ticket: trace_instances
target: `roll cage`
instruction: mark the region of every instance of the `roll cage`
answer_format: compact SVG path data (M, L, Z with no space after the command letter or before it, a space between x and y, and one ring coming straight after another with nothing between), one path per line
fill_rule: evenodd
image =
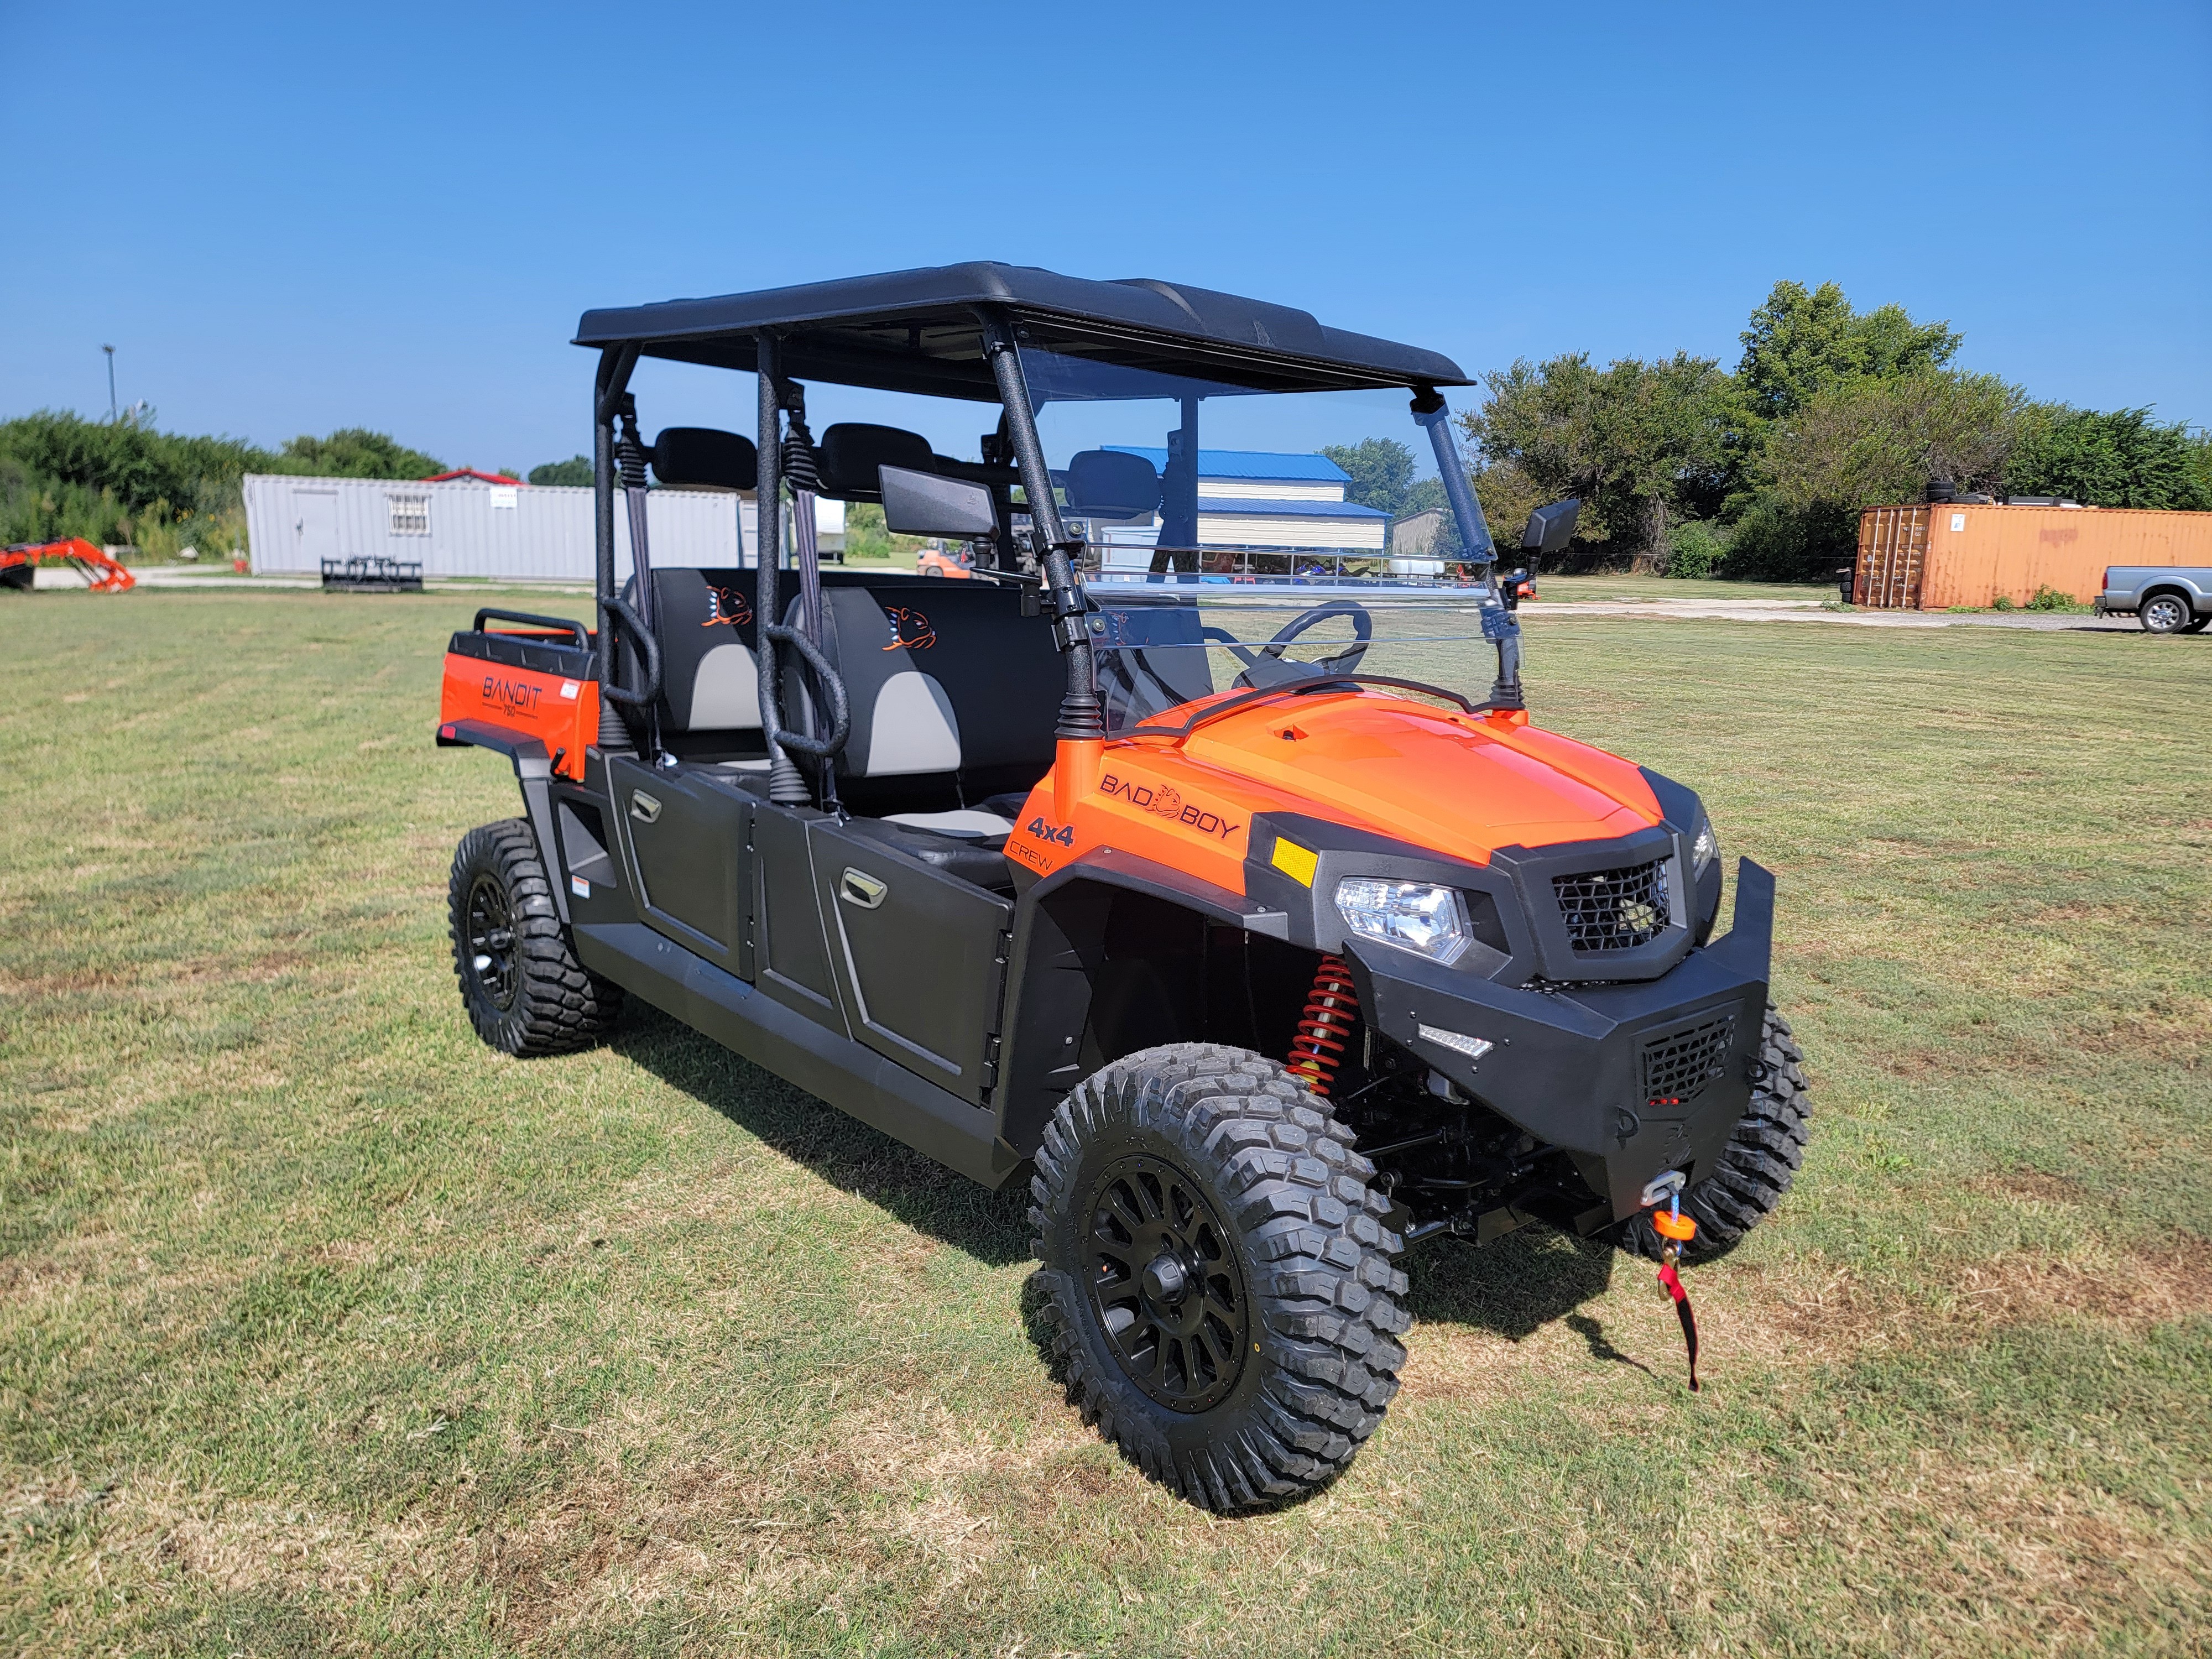
M616 589L615 518L617 489L642 489L629 381L641 356L756 373L758 385L757 448L760 710L777 799L797 803L811 793L791 755L826 759L838 738L792 732L781 718L786 653L800 659L834 710L842 706L842 687L805 629L780 623L783 486L820 487L817 479L787 477L787 442L805 434L802 380L998 404L1000 416L978 464L933 456L935 471L989 486L1002 524L989 576L1034 582L1068 672L1055 737L1094 748L1105 733L1076 563L1084 545L1060 519L1018 351L1034 348L1132 371L1191 375L1260 392L1322 392L1404 387L1431 444L1469 558L1482 572L1477 594L1500 662L1489 706L1521 708L1518 629L1495 576L1495 550L1451 432L1441 388L1472 383L1450 359L1422 349L1328 327L1298 309L1153 279L1094 282L1026 267L977 262L735 295L586 312L574 343L600 352L593 392L596 592L601 637L631 647L599 653L605 744L631 748L619 709L647 710L659 687L652 618L632 608ZM813 571L803 551L798 574L803 593L813 591Z

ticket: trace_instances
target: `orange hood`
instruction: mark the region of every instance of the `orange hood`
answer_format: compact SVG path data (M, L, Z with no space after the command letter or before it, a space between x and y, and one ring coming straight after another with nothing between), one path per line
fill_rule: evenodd
M1662 812L1646 780L1633 764L1600 750L1528 726L1437 709L1396 696L1324 694L1262 703L1201 726L1182 744L1182 757L1194 767L1244 781L1238 796L1280 796L1279 801L1252 804L1358 825L1436 852L1484 863L1495 847L1548 845L1625 836L1661 822Z

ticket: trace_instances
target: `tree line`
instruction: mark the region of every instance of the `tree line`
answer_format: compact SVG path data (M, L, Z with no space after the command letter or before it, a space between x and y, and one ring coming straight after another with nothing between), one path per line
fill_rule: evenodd
M2097 506L2212 510L2212 440L2136 408L2100 412L2033 399L2021 386L1954 365L1964 337L1947 322L1918 323L1897 304L1857 312L1838 285L1780 282L1749 318L1735 368L1682 351L1663 360L1618 359L1600 369L1584 352L1516 363L1483 376L1481 405L1462 416L1475 490L1496 534L1508 544L1531 507L1571 495L1584 503L1571 562L1667 573L1775 580L1823 580L1853 556L1861 508L1920 500L1929 489L1992 497L2053 496ZM367 428L294 438L273 452L240 440L160 433L149 413L103 422L44 410L0 423L0 544L76 535L164 557L188 543L220 554L244 544L240 481L247 471L412 480L447 470L437 459ZM1416 479L1413 450L1393 438L1324 449L1350 475L1349 498L1402 518L1445 503L1439 478ZM532 484L589 484L592 464L582 455L532 469ZM1447 513L1434 551L1449 560L1462 552Z
M416 480L447 470L440 460L373 430L346 428L324 437L296 436L272 452L241 440L164 433L153 428L150 411L112 421L91 421L67 412L46 410L0 422L0 544L80 536L99 545L128 545L146 556L167 557L187 544L217 556L240 549L245 541L240 481L247 472Z
M1919 323L1894 303L1860 313L1837 285L1780 282L1747 320L1735 369L1683 351L1661 360L1620 359L1600 369L1582 352L1486 374L1480 407L1462 416L1476 492L1495 534L1505 540L1536 505L1571 495L1584 503L1571 561L1675 574L1773 580L1821 580L1854 556L1859 511L1868 506L1922 501L1930 490L1998 500L2051 496L2096 506L2212 510L2212 438L2153 419L2148 407L2103 412L2037 400L2002 379L1954 366L1963 337L1947 322ZM1392 439L1325 449L1352 477L1348 497L1401 517L1443 502L1440 480L1414 480L1413 450ZM1447 516L1442 555L1459 553Z

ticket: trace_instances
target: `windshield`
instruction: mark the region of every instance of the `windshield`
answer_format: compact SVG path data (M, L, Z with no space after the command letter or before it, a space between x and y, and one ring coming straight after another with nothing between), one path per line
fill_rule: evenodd
M1495 660L1484 635L1485 568L1465 551L1477 538L1457 524L1437 469L1430 434L1414 422L1407 388L1281 395L1139 370L1026 348L1021 361L1065 528L1085 541L1083 568L1098 686L1111 733L1155 722L1192 699L1352 674L1420 681L1481 700L1487 692Z

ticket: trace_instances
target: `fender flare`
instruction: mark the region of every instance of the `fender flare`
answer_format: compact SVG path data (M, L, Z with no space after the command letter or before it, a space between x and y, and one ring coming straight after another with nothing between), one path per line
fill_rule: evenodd
M1082 1076L1071 1036L1079 1037L1088 1022L1094 972L1102 960L1106 921L1116 893L1133 892L1156 898L1208 921L1285 941L1290 937L1290 917L1235 893L1145 858L1109 849L1093 849L1028 888L1017 901L995 1091L1000 1139L1021 1157L1035 1152L1049 1115Z
M508 757L523 796L525 813L549 877L558 918L564 929L571 924L567 890L556 838L550 788L553 763L539 739L478 720L441 722L436 729L435 742L441 747L476 746Z

